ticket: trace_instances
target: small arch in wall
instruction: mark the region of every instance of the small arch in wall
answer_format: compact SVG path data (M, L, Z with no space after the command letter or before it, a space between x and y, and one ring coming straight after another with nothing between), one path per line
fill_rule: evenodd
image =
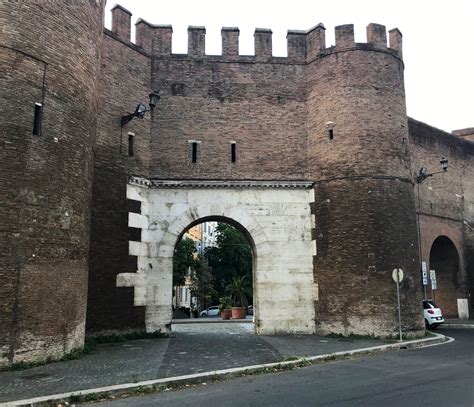
M436 238L431 245L429 262L431 270L435 270L436 274L437 288L432 295L434 300L441 309L445 317L458 317L457 304L457 298L462 298L461 289L462 285L460 267L460 260L458 251L451 239L446 236L442 235Z

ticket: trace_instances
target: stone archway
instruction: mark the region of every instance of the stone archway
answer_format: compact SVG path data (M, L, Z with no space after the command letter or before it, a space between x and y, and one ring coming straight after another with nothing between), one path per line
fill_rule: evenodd
M241 277L245 275L247 279L246 282L250 284L249 286L252 290L251 298L247 298L248 300L253 299L253 287L255 286L256 252L256 246L251 235L245 227L233 219L223 216L212 216L210 217L200 218L194 221L185 227L181 233L177 238L175 248L186 234L196 226L202 226L208 222L214 222L216 225L223 224L230 226L239 232L245 243L250 249L250 255L248 259L250 264L250 275L248 271L234 269L234 271L239 271L239 276L233 275L233 277ZM205 305L197 309L198 312L202 311L208 306L214 306L218 304L208 302L201 297L198 302L196 297L189 293L189 297L186 296L187 301L185 306L191 306L194 300L194 304ZM215 282L217 282L219 287L218 289L214 283L214 288L219 291L229 283L230 283L229 279L225 284L221 285L229 276L223 277L221 274L221 282L219 279L214 270L210 270L213 277L218 279ZM196 247L197 242L199 246L203 245L205 239L202 239L202 235L188 235L188 237ZM202 249L198 249L199 253L203 255L206 252ZM255 317L258 319L258 309L256 309ZM172 304L178 304L175 300ZM220 297L224 295L221 291ZM252 301L248 304L254 305ZM218 231L218 226L214 229ZM173 293L176 292L175 287ZM182 313L180 317L184 317Z
M311 229L314 223L310 211L312 196L311 184L302 182L231 182L209 181L164 181L150 180L134 177L127 187L127 198L141 202L141 214L129 213L129 226L142 229L141 242L129 242L129 254L137 257L138 269L136 273L122 273L117 276L117 286L134 287L134 305L146 307L146 331L169 331L171 322L172 264L175 244L184 229L201 219L224 217L240 225L254 246L254 304L257 312L255 323L257 333L315 333L315 312L314 303L318 298L318 288L314 281L312 260L315 253L315 246L311 236Z
M439 236L434 241L431 247L429 264L431 269L436 271L437 289L434 294L436 303L441 309L445 317L458 317L457 299L463 297L461 291L462 283L461 278L459 254L453 242L447 236Z

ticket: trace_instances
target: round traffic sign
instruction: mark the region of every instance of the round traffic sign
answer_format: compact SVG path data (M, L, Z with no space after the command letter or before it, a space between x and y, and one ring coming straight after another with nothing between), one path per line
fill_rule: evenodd
M392 277L395 282L400 282L403 280L404 276L403 270L399 268L397 269L398 268L394 269L392 273Z

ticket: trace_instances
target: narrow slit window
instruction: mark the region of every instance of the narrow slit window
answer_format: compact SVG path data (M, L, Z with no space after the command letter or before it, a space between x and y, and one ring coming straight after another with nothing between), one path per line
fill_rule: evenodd
M33 128L33 135L37 136L41 135L41 131L42 113L42 104L40 103L35 103L34 119Z
M236 143L234 142L235 143L231 143L231 162L234 163L236 162Z
M129 133L128 136L128 156L133 157L134 155L134 134Z
M197 147L198 143L196 142L192 142L192 163L196 163L197 161Z
M334 136L333 129L329 129L328 132L328 138L331 142L333 140Z

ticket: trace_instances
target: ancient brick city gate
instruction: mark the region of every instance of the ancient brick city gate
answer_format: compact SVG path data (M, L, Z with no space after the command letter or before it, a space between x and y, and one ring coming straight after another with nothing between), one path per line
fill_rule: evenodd
M141 202L140 213L129 213L129 226L141 229L141 242L130 241L129 254L137 257L138 270L134 273L122 273L117 276L117 286L134 287L134 302L136 306L145 306L145 321L147 331L169 331L172 314L171 306L173 257L175 245L185 229L206 220L226 220L237 226L247 237L252 246L254 257L253 265L256 332L269 334L281 332L315 333L315 302L318 298L317 285L314 281L312 261L315 250L314 242L311 238L311 230L314 224L310 210L313 193L310 182L287 182L151 181L141 178L132 178L127 190L128 199Z
M135 42L131 43L131 13L117 4L112 11L112 31L103 27L104 1L66 2L60 8L52 2L4 2L0 3L0 72L0 103L6 107L2 120L0 151L0 283L0 364L59 357L83 344L86 331L91 334L166 329L171 317L171 267L174 244L184 229L204 219L226 219L241 227L253 244L257 327L258 332L290 332L393 335L397 322L392 268L404 268L402 320L406 334L423 335L419 244L413 179L420 168L444 155L451 162L448 174L423 184L418 191L423 254L425 261L437 236L448 236L457 248L464 277L474 276L473 143L407 118L405 103L401 33L378 24L367 25L367 43L355 42L353 25L335 27L335 45L327 46L322 23L306 31L288 30L288 57L272 56L272 30L255 29L255 55L239 55L239 28L222 28L222 55L205 54L205 27L188 27L188 54L172 53L172 27L137 20ZM121 127L119 118L128 113L154 89L162 96L154 111ZM467 288L454 284L444 298L470 298ZM434 246L447 253L455 252L442 240ZM435 226L450 221L449 230ZM466 278L472 294L474 280Z

